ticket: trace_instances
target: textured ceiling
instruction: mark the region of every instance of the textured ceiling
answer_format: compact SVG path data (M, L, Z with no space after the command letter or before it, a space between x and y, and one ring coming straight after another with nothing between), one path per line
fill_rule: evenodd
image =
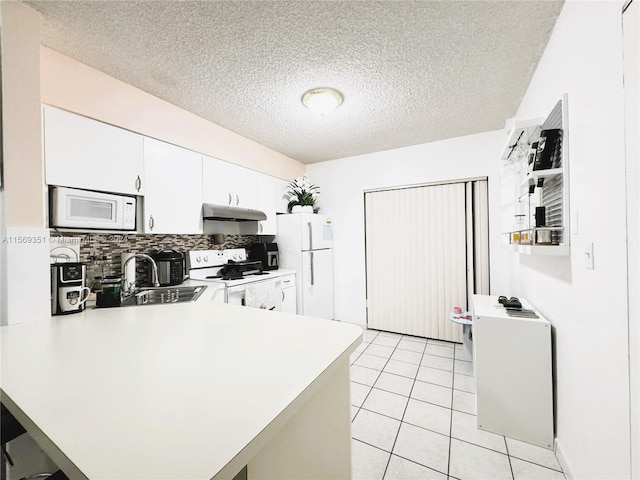
M553 28L563 2L554 1L285 1L36 1L23 1L42 13L44 45L304 163L321 161L422 143L502 128L506 118L513 116ZM332 114L319 118L302 106L300 99L305 91L316 86L331 86L344 93L344 104Z

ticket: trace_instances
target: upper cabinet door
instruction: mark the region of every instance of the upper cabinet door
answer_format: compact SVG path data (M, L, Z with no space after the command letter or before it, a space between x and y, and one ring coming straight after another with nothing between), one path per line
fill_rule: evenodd
M274 235L277 233L276 216L276 178L265 174L257 173L256 175L257 181L258 203L258 209L262 211L266 214L267 218L266 220L258 222L258 234L267 235Z
M224 161L210 157L204 156L203 161L202 191L204 203L237 207L256 209L258 204L257 181L257 173L246 168Z
M268 216L266 220L257 222L257 226L252 222L246 222L240 225L240 233L248 234L273 235L277 235L277 222L276 217L278 213L286 213L288 201L285 195L285 193L288 182L272 176L256 172L255 175L257 186L257 209L264 212Z
M179 234L199 234L203 233L202 220L202 156L195 152L153 139L144 138L144 159L146 184L146 190L144 200L144 227L145 233Z
M46 180L47 184L134 195L143 195L145 186L143 175L143 137L135 133L48 106L43 108L44 122L44 149Z

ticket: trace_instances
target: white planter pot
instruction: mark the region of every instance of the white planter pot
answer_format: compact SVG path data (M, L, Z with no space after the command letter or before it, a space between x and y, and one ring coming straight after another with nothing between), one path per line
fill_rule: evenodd
M305 206L299 205L294 205L293 207L292 205L291 213L313 213L313 206L309 205L303 205Z

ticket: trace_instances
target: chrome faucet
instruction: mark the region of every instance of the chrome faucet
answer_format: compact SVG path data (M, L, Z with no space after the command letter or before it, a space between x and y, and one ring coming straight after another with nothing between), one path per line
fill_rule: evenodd
M152 257L146 254L140 253L135 253L126 260L122 266L123 274L126 270L126 266L132 259L137 258L145 259L149 262L151 266L152 278L152 282L154 287L160 287L159 280L157 264ZM121 297L123 297L132 294L135 286L135 281L129 285L126 285L126 281L124 275L121 282Z

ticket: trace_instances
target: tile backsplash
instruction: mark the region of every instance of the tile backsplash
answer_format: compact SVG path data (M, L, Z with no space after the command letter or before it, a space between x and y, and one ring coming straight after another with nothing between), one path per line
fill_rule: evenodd
M62 234L51 230L51 237L64 237L65 241L79 244L79 258L74 260L87 264L88 287L92 284L95 278L121 274L121 254L126 253L151 253L156 250L164 248L171 248L184 253L190 250L201 249L220 249L245 247L254 242L258 242L258 237L254 235L234 235L226 234L204 235L154 235L136 234L66 233ZM145 281L148 277L148 264L144 262L136 262L136 275L139 280Z

